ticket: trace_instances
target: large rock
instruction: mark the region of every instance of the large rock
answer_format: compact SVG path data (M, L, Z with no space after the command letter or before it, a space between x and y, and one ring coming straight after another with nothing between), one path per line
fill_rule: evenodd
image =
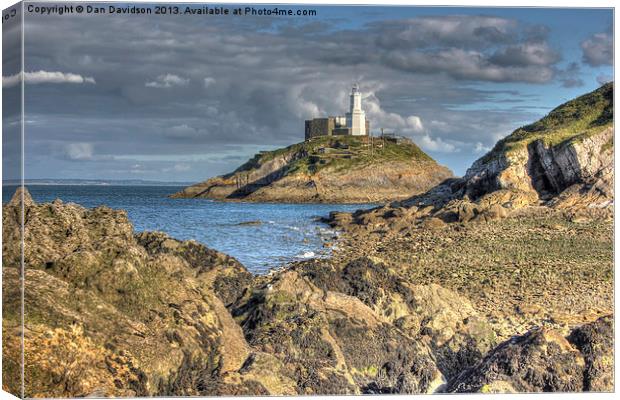
M9 390L19 394L19 314L13 306L19 298L20 243L18 239L21 224L20 207L24 205L25 316L26 376L25 396L68 397L94 395L128 395L141 396L165 394L196 395L227 391L222 374L238 372L252 353L240 328L231 317L222 301L229 301L239 295L240 289L227 285L218 285L217 271L223 271L221 276L237 276L242 282L247 279L248 272L233 259L192 242L179 242L161 234L140 234L137 240L124 212L102 207L89 210L74 204L64 204L60 201L36 205L26 192L17 194L3 209L3 293L7 311L3 319L6 384ZM257 380L250 385L266 390Z
M557 332L543 328L533 330L525 335L516 337L503 343L493 350L478 364L465 371L449 384L445 391L462 393L469 392L506 392L510 393L521 392L570 392L583 390L583 375L585 367L585 362L582 354Z
M614 388L614 326L612 317L603 317L592 323L587 324L573 330L568 338L582 353L585 360L584 383L584 390L602 392L612 392Z
M260 285L233 309L233 314L242 327L250 344L262 351L273 354L285 364L286 375L297 382L300 394L410 393L425 393L433 391L444 381L440 371L436 368L429 350L424 344L415 341L401 333L357 298L342 293L324 290L317 287L307 278L294 271L286 271Z
M557 331L546 328L536 328L521 336L517 336L501 344L490 352L483 360L461 373L447 385L446 392L481 392L485 393L526 392L550 392L597 391L613 391L613 318L603 317L596 321L574 329L566 339Z
M324 290L343 293L357 298L387 322L392 324L414 341L425 344L435 359L438 368L446 378L450 378L458 372L480 360L496 343L495 335L491 328L477 312L469 301L456 293L437 285L415 285L405 280L378 260L362 257L351 261L341 268L325 263L309 262L298 265L297 269L317 286Z

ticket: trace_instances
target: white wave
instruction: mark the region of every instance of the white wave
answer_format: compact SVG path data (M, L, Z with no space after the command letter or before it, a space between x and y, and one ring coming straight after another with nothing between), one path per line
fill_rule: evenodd
M332 236L336 235L337 236L339 232L335 230L326 228L320 228L322 227L318 228L320 234L323 235L328 235Z
M306 251L301 255L295 256L298 258L306 259L310 258L315 257L315 253L312 251Z

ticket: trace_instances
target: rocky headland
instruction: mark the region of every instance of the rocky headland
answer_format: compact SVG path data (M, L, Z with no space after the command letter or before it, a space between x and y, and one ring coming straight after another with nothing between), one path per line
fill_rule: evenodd
M354 224L368 227L397 222L421 222L438 225L456 222L463 223L479 220L485 221L505 217L512 213L528 212L541 207L548 212L557 211L578 220L580 216L587 217L611 218L613 214L613 180L614 172L613 83L609 83L594 91L559 106L539 121L518 129L497 143L491 151L475 162L462 178L448 179L425 193L369 210L348 214L333 213L326 222L345 228Z
M252 395L586 391L613 391L613 119L612 86L608 85L557 108L539 122L517 130L474 164L465 177L450 179L425 193L370 210L351 213L333 213L325 221L342 231L330 258L299 261L266 275L251 275L237 260L192 241L182 242L157 232L135 233L124 212L103 207L89 209L59 201L37 205L26 191L18 191L11 202L3 207L3 372L5 389L19 394L20 330L20 226L23 206L25 280L25 395L33 397L189 395Z
M415 144L405 138L377 138L346 136L322 136L275 151L261 152L230 174L219 176L186 188L171 196L177 198L206 198L228 201L278 202L301 203L366 203L402 199L424 192L452 176L450 170L438 164Z

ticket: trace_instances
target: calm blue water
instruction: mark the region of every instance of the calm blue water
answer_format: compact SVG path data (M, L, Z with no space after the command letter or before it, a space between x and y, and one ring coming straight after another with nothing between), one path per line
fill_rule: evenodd
M182 189L182 187L144 186L98 186L37 185L28 187L35 202L49 202L59 198L66 202L74 202L86 207L106 206L127 211L136 231L162 231L175 238L183 240L194 239L212 248L234 256L252 272L262 273L295 259L326 255L328 251L323 246L323 241L330 241L335 233L325 225L314 221L314 217L327 215L331 211L352 211L373 206L371 205L313 204L224 203L203 199L170 199L166 196ZM15 187L3 186L3 203L9 201L15 191ZM260 225L238 225L249 221L260 221Z

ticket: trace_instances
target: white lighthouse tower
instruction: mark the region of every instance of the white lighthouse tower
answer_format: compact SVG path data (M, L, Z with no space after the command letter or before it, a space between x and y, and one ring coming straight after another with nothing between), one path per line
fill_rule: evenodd
M359 88L357 84L355 84L352 89L350 96L350 111L346 115L346 124L350 129L350 134L356 136L366 135L366 122L365 113L362 109L361 104L361 93L359 92Z

